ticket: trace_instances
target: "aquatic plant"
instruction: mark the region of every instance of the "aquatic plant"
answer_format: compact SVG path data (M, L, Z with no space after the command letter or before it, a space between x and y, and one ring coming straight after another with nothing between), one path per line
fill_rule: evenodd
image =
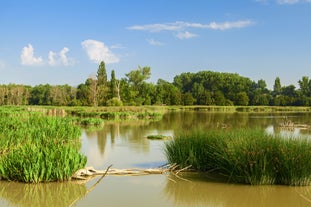
M30 182L59 181L68 180L75 171L83 167L86 163L86 157L79 153L80 143L79 138L81 134L79 127L73 125L70 119L55 117L50 117L31 114L25 117L7 116L0 116L0 179L10 180L15 181Z
M210 173L218 176L222 176L227 182L253 184L276 184L302 186L303 185L311 185L311 141L306 138L285 138L278 135L275 136L266 134L263 130L239 129L241 130L221 131L194 132L187 134L180 135L170 142L166 143L165 148L165 153L169 163L176 163L183 167L191 165L193 169Z
M91 126L89 125L97 126L101 126L103 123L103 119L99 118L81 118L83 119L79 119L78 121L81 125L86 126Z
M147 139L154 140L164 140L171 139L171 136L158 134L153 134L155 135L149 135L148 134Z

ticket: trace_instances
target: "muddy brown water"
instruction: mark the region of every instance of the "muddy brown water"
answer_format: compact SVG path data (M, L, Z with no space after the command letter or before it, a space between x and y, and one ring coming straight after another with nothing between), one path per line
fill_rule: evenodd
M125 176L106 176L95 188L91 188L99 178L95 178L87 183L81 182L48 183L36 184L27 184L11 182L0 182L0 206L107 206L184 206L243 207L280 206L284 207L291 206L303 207L311 206L311 187L265 186L252 186L212 182L205 174L191 173L185 173L180 176L185 180L179 179L171 175ZM244 113L217 113L195 112L173 112L165 115L162 120L156 121L141 120L131 121L106 122L101 130L87 130L83 129L81 138L82 144L81 152L87 155L88 159L87 165L100 169L106 169L111 163L113 168L152 168L160 166L166 163L164 152L164 141L154 140L147 140L146 135L157 134L173 136L181 132L196 128L207 130L213 128L228 130L235 128L264 128L269 133L280 133L285 136L303 136L310 137L311 132L310 128L302 127L280 128L280 124L290 121L298 126L311 126L311 113L268 114Z

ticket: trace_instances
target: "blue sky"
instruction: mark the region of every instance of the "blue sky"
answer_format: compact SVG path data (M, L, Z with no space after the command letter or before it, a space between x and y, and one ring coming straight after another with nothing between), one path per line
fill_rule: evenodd
M260 79L266 80L268 87L272 88L275 78L280 77L282 85L297 84L298 80L305 76L311 77L311 0L159 0L155 1L137 0L128 1L124 0L52 0L0 0L0 84L17 83L29 85L46 84L68 84L74 86L84 82L88 77L95 75L100 61L105 60L108 78L112 69L116 71L117 78L122 78L130 71L136 69L140 66L150 66L152 75L150 81L155 83L160 78L171 82L175 76L183 72L197 72L203 70L236 73L256 81Z

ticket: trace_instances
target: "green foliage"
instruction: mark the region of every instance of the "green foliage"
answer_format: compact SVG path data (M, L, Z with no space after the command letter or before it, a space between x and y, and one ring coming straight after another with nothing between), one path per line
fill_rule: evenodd
M297 186L304 185L311 185L311 141L307 138L286 138L278 136L267 135L263 130L234 130L232 131L219 131L197 132L181 135L173 141L166 144L165 150L167 158L170 163L176 163L183 167L191 165L193 169L201 171L209 172L215 175L221 176L228 181L226 182L253 184L272 184L293 185Z
M164 140L169 139L172 137L164 135L160 135L156 134L157 135L148 135L147 138L151 140Z
M243 106L247 106L249 102L249 99L246 93L244 92L239 92L237 95L235 102L236 105Z
M76 170L83 168L86 163L86 157L79 153L80 144L79 139L81 132L79 128L73 125L70 119L51 117L47 117L31 114L21 117L15 116L15 112L4 115L1 111L0 122L0 178L7 180L26 182L32 182L59 181L68 180Z
M96 77L90 77L76 87L72 87L68 85L57 85L41 84L34 87L14 84L4 85L0 85L0 105L43 105L66 106L115 106L111 100L117 98L122 101L123 105L130 106L153 105L209 105L226 106L237 105L244 106L248 105L257 106L311 106L311 81L308 76L303 76L298 82L300 88L296 88L294 85L282 86L279 76L276 78L272 91L268 89L265 80L252 81L248 78L232 73L228 73L208 71L201 71L194 73L187 72L175 76L172 84L160 78L156 84L146 82L151 77L151 68L147 66L138 68L127 73L124 78L117 80L115 76L115 71L111 70L111 80L108 82L105 63L101 62L98 67Z
M89 125L97 126L101 126L103 123L103 119L99 118L80 118L82 119L78 119L79 124L85 126L91 126Z
M113 98L108 100L107 102L107 106L123 106L123 102L117 98L115 97Z

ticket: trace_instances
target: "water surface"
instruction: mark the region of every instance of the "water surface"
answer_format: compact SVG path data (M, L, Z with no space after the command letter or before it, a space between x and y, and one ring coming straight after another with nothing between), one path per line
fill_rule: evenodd
M89 182L77 182L30 184L0 182L0 206L124 206L211 206L215 207L234 206L244 207L253 206L274 206L291 206L304 207L311 206L311 187L265 186L252 186L212 182L205 174L185 173L180 176L186 180L181 180L171 175L127 176L106 176L95 188L91 188L100 177L96 178ZM153 134L161 134L168 135L173 137L179 133L195 129L202 129L207 130L214 129L229 130L235 128L264 128L270 133L282 133L286 136L305 136L310 137L310 128L285 128L280 125L289 120L298 125L311 125L311 114L305 113L278 114L234 113L181 112L174 112L165 115L162 120L157 121L141 120L136 120L113 122L106 122L101 130L83 130L81 139L82 143L81 151L88 156L88 166L92 166L98 169L105 169L112 164L114 168L142 168L157 167L166 163L164 152L164 141L154 140L148 140L145 136Z

